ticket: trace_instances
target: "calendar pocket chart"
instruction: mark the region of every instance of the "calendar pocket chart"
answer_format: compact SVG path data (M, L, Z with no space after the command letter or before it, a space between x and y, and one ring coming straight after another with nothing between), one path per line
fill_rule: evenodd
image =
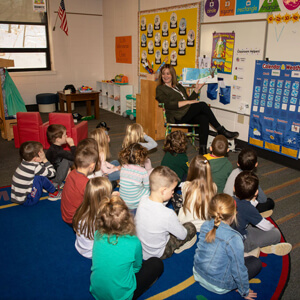
M260 61L256 61L250 121L249 132L249 144L282 154L286 156L298 159L299 155L300 139L300 63L293 62L273 61Z

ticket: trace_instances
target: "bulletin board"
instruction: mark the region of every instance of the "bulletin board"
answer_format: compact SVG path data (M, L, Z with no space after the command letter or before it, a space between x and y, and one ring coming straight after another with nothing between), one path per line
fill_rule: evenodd
M201 24L200 57L204 55L211 58L212 54L213 34L223 32L231 32L235 33L232 73L230 74L226 74L218 73L218 77L222 78L225 85L231 87L231 92L230 103L224 104L219 101L219 92L216 100L208 99L206 91L207 87L202 88L200 99L208 103L213 107L218 108L232 112L242 113L240 114L250 115L252 97L253 81L254 80L253 76L255 69L255 62L264 58L265 42L266 38L267 20L250 20L247 21L207 24Z
M190 4L146 11L140 11L138 15L138 20L139 42L138 41L139 53L138 73L141 77L148 73L143 64L148 63L155 73L159 67L168 56L168 62L175 68L177 75L181 75L182 68L194 68L196 65L196 59L199 55L198 51L199 47L200 12L200 2Z

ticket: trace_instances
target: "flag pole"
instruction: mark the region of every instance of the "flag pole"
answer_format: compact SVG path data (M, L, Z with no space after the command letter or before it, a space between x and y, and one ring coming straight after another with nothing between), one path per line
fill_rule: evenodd
M55 22L53 29L54 32L55 30L55 29L57 21L58 15L58 11L57 14Z

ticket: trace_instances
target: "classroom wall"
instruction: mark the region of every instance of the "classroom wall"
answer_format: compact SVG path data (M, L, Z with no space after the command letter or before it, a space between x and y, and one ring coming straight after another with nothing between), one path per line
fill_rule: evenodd
M96 81L102 79L104 75L103 31L103 17L86 15L67 14L67 19L69 31L68 37L60 28L60 21L58 17L55 31L52 31L57 14L53 12L58 10L60 0L52 0L48 1L48 11L50 34L51 55L52 55L52 71L38 72L10 73L26 105L31 104L36 104L36 95L40 93L54 93L63 89L66 84L73 84L76 88L82 85L88 85L96 89ZM102 0L65 0L66 11L85 14L102 14Z
M138 11L149 10L198 2L202 1L174 0L155 0L151 1L147 0L103 0L104 24L104 55L105 59L104 66L105 71L103 79L112 79L117 74L123 73L129 77L129 82L134 85L134 90L137 94L140 90L138 71ZM249 116L235 113L217 108L213 108L214 112L221 124L230 130L236 130L240 132L239 140L248 141L249 120ZM132 64L121 64L115 62L115 37L120 36L128 36L132 35ZM300 36L299 31L294 29L295 26L291 22L287 25L283 24L277 25L270 25L268 34L273 41L283 28L282 35L282 41L284 41L284 37L292 30L295 31L294 36L294 41L300 45ZM267 13L259 13L261 14L235 16L231 17L219 17L217 16L210 18L204 14L203 22L219 22L233 20L256 19L266 18ZM297 12L297 10L291 11L286 10L281 1L278 1L282 10L281 14ZM276 40L276 48L281 42ZM260 0L260 6L264 1ZM296 27L300 24L298 21ZM272 43L271 49L274 48ZM201 45L200 46L200 55L201 53Z

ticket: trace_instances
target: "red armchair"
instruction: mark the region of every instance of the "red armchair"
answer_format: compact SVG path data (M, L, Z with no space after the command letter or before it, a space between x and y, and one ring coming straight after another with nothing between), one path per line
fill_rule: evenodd
M13 128L15 147L20 148L21 143L28 141L36 141L40 142L45 149L46 143L45 131L47 127L46 123L43 124L41 117L39 112L17 112L17 125L14 125Z
M56 124L60 124L65 126L67 131L67 136L72 137L74 141L74 144L77 145L79 141L80 141L88 137L88 123L87 121L83 121L78 124L75 125L74 122L73 117L71 113L49 113L49 121L50 122L46 123L45 129L46 127L45 134L45 149L49 149L50 145L47 139L46 131L49 125ZM70 149L67 144L63 147L67 150Z

